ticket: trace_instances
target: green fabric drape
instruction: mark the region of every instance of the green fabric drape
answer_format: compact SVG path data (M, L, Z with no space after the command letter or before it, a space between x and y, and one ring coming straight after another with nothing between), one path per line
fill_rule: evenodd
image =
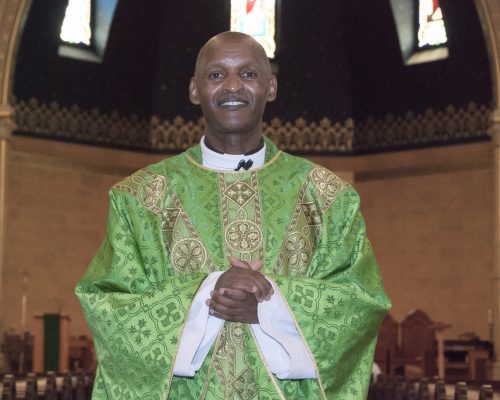
M59 371L60 336L60 314L43 314L44 332L44 371Z

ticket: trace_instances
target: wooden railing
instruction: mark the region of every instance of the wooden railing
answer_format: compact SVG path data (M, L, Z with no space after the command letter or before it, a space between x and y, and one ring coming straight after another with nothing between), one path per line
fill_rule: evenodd
M45 375L38 375L31 373L24 375L16 375L8 374L4 375L1 384L1 400L14 400L18 399L31 400L45 399L46 400L86 400L91 398L94 376L90 374L79 373L75 374L67 373L62 375L58 375L53 372L49 372Z
M473 396L466 382L457 382L451 390L447 390L447 386L443 380L430 381L426 379L414 380L407 380L402 377L396 376L381 376L377 381L370 386L368 400L465 400L493 400L493 387L489 384L484 384L480 385Z

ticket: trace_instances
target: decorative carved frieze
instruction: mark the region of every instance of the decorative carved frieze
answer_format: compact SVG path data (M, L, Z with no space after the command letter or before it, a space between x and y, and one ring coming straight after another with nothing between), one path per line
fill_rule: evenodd
M352 120L348 120L344 123L333 123L325 117L318 123L307 123L302 117L293 122L284 122L277 118L273 118L269 123L264 121L263 128L264 133L282 149L294 152L344 152L352 150L353 129L354 125ZM196 122L186 121L179 117L175 118L173 122L167 121L160 121L157 117L152 117L150 124L151 146L159 150L175 150L184 149L199 141L203 130L203 118Z
M149 148L149 123L145 120L141 119L134 115L130 116L121 115L117 112L107 113L101 113L97 109L83 110L76 105L69 107L60 106L56 101L49 104L41 103L34 98L27 101L15 101L15 119L18 126L18 132L64 140L84 142L112 146L121 146L144 149Z
M489 132L491 111L489 107L470 103L466 108L459 108L450 105L444 110L435 111L431 108L421 114L409 112L402 116L389 115L381 119L370 118L364 121L358 122L348 119L343 123L333 122L326 118L318 122L308 122L301 118L291 122L275 118L263 124L264 133L282 149L297 153L348 153L384 150L488 138ZM47 104L32 99L28 101L17 101L15 105L15 117L18 127L18 134L28 134L79 142L163 152L176 152L186 149L199 141L203 131L203 118L196 121L186 121L180 117L170 121L153 117L149 120L117 113L101 113L97 109L83 110L76 106L66 107L54 102Z
M358 152L384 150L398 148L403 148L477 140L489 138L489 133L491 110L488 106L469 103L466 107L458 108L451 105L442 110L435 111L431 108L420 114L409 112L402 116L395 116L390 114L381 119L370 118L364 121L356 123L354 149Z
M203 118L195 122L191 121L185 121L182 117L177 117L171 122L167 120L161 120L154 115L149 122L149 131L150 145L153 149L161 151L177 151L186 149L194 144L198 143L202 135L203 127Z
M308 153L321 153L325 152L338 153L347 153L353 151L353 140L355 132L353 119L347 119L344 123L338 122L333 123L327 118L323 118L317 123L313 122L309 123L301 117L294 122L284 122L279 119L275 118L268 124L264 122L264 134L268 136L280 148L291 152Z

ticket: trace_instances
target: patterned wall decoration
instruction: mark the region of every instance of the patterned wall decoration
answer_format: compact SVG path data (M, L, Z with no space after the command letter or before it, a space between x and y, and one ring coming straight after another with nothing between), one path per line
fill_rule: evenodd
M100 112L96 109L82 110L76 105L69 107L60 106L56 101L45 105L34 98L27 101L15 101L15 118L18 128L15 134L25 134L69 141L83 142L100 145L146 149L150 147L148 134L149 130L149 122L134 115L126 116L114 112L109 114Z
M380 119L371 118L358 122L348 119L343 122L332 122L327 117L317 122L309 122L301 118L291 122L275 118L268 122L264 122L263 130L281 149L296 153L312 154L317 153L342 153L346 154L425 146L447 143L489 139L490 115L492 110L488 106L471 103L462 109L450 105L444 110L436 110L430 109L420 114L409 112L402 116L389 115ZM101 113L97 109L83 110L76 105L69 107L62 106L55 102L48 104L41 103L35 99L27 101L15 101L15 119L18 126L17 134L38 136L62 140L159 152L176 152L186 149L199 141L203 131L203 118L196 121L186 121L180 117L170 121L153 117L148 120L117 113Z
M477 105L471 102L466 107L458 108L450 105L443 110L428 109L420 114L409 112L402 116L395 116L390 114L381 119L370 118L356 124L355 133L355 141L353 145L355 150L361 152L403 148L478 140L489 138L491 108L484 105Z
M354 123L350 119L342 123L332 123L329 119L325 118L318 123L307 123L302 117L293 122L284 122L276 117L269 122L264 122L263 127L264 134L270 138L282 149L293 152L346 152L351 151L354 131ZM203 130L203 118L195 122L187 122L178 116L173 122L167 121L161 121L156 117L152 117L150 125L151 146L155 149L173 151L186 148L199 141Z

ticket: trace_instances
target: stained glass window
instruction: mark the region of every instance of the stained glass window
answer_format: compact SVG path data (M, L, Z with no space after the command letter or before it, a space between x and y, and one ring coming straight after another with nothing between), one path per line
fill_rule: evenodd
M84 44L90 46L91 34L91 0L69 0L62 26L60 36L61 39L66 42L76 44Z
M231 21L230 28L231 30L245 33L255 38L264 48L269 58L274 58L276 49L275 36L275 0L231 0Z
M447 37L441 8L439 5L439 0L419 0L419 19L418 42L418 46L421 48L431 46L436 46L444 44L447 42Z

